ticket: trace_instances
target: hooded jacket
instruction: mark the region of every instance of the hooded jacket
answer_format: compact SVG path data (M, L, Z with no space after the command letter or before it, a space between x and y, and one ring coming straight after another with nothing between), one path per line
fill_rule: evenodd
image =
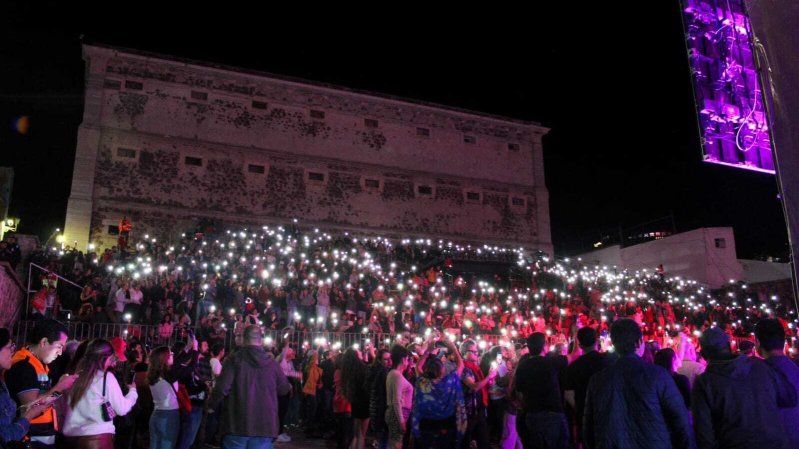
M221 419L221 435L268 437L275 438L279 432L278 409L277 396L287 394L291 388L289 383L276 361L270 357L263 348L256 346L244 346L228 358L223 365L222 372L215 385L208 403L209 409L214 410L224 398L226 402Z
M768 366L761 360L743 356L730 356L726 358L710 361L705 372L697 377L692 394L692 406L698 449L722 448L731 449L742 448L777 449L788 448L788 441L781 422L780 408L792 407L796 404L797 396L793 386L780 374Z

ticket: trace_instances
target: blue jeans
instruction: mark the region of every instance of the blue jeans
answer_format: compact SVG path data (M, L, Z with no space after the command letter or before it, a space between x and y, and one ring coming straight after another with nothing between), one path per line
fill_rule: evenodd
M192 411L187 415L181 417L179 438L175 449L189 449L193 444L201 422L203 413L203 405L194 403L192 405Z
M261 437L232 435L228 434L223 437L222 442L222 449L273 449L272 441L272 437Z
M150 449L171 449L175 448L177 442L180 426L180 416L178 410L155 410L152 414L149 422L150 438Z
M529 413L526 414L526 425L528 434L525 449L567 449L569 446L569 432L566 418L564 413L545 412Z

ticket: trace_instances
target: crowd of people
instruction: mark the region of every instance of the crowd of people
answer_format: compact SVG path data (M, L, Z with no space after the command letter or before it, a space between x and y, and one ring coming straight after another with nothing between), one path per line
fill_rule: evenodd
M546 333L554 343L565 346L575 325L595 327L606 339L609 324L620 317L630 317L642 324L647 340L656 340L665 346L680 330L691 336L709 326L720 326L738 341L751 338L754 326L763 317L782 319L794 339L799 322L791 300L735 281L717 291L659 270L632 272L609 267L589 266L578 260L553 260L521 249L462 246L443 241L405 240L392 242L382 237L356 237L345 233L334 235L314 230L303 231L293 227L187 234L178 241L160 243L146 234L126 252L112 247L99 254L44 248L34 253L32 260L49 271L41 272L29 313L35 317L52 317L89 323L130 323L140 325L151 342L167 343L175 333L184 337L189 328L197 328L206 340L230 343L249 324L262 324L267 331L289 328L297 333L332 332L422 336L430 329L440 329L463 338L522 340L534 332ZM481 261L490 270L465 272L457 267L459 260Z
M26 336L26 347L15 352L11 338L3 348L14 354L6 367L7 399L0 398L8 424L0 430L4 441L17 441L26 433L31 447L54 447L57 437L70 447L114 448L266 447L290 441L292 435L335 439L338 448L476 448L729 447L795 447L796 391L799 381L796 365L796 312L785 299L737 282L715 291L659 270L630 272L568 260L555 261L520 249L463 246L450 243L330 234L291 226L239 231L192 233L169 245L144 235L137 243L95 254L44 248L32 256L37 265L47 267L29 313L36 323ZM80 321L91 327L120 322L126 332L67 342L69 329L53 318ZM458 270L458 260L480 261L487 269L479 273ZM64 280L85 287L75 293ZM354 333L375 338L345 339Z
M566 356L547 349L546 334L534 332L521 344L485 348L468 338L457 345L451 335L433 332L420 344L403 340L388 346L350 347L340 351L321 346L306 350L288 339L279 348L265 344L262 325L247 325L241 341L227 357L223 347L209 348L193 336L172 348L160 346L148 351L134 337L69 341L65 325L52 319L39 320L22 348L17 349L8 330L0 328L0 364L6 381L0 384L0 440L5 447L128 449L137 448L269 448L291 440L290 433L304 432L307 438L334 438L338 449L389 448L558 448L734 448L738 447L791 448L799 445L799 360L786 356L786 331L777 319L762 319L755 327L755 351L749 355L733 351L730 336L718 327L707 328L699 338L699 358L691 340L686 338L680 356L673 348L662 348L647 359L648 348L641 326L630 318L620 318L610 325L611 351L601 351L597 330L582 326L577 332L575 349Z

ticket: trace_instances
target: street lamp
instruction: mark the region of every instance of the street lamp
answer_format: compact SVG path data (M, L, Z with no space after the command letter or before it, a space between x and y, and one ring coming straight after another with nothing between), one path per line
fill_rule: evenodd
M44 246L45 248L49 247L49 244L52 239L60 232L60 228L56 228L50 235L46 241L45 242Z

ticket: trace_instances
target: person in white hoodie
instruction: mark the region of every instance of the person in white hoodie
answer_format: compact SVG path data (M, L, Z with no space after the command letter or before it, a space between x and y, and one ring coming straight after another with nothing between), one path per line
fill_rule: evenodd
M138 397L135 384L129 386L129 393L124 396L115 376L107 370L117 362L114 348L108 340L96 339L89 343L83 356L77 365L76 372L79 376L68 396L68 404L63 431L67 447L77 449L113 449L113 436L115 432L112 414L122 416L130 412Z

